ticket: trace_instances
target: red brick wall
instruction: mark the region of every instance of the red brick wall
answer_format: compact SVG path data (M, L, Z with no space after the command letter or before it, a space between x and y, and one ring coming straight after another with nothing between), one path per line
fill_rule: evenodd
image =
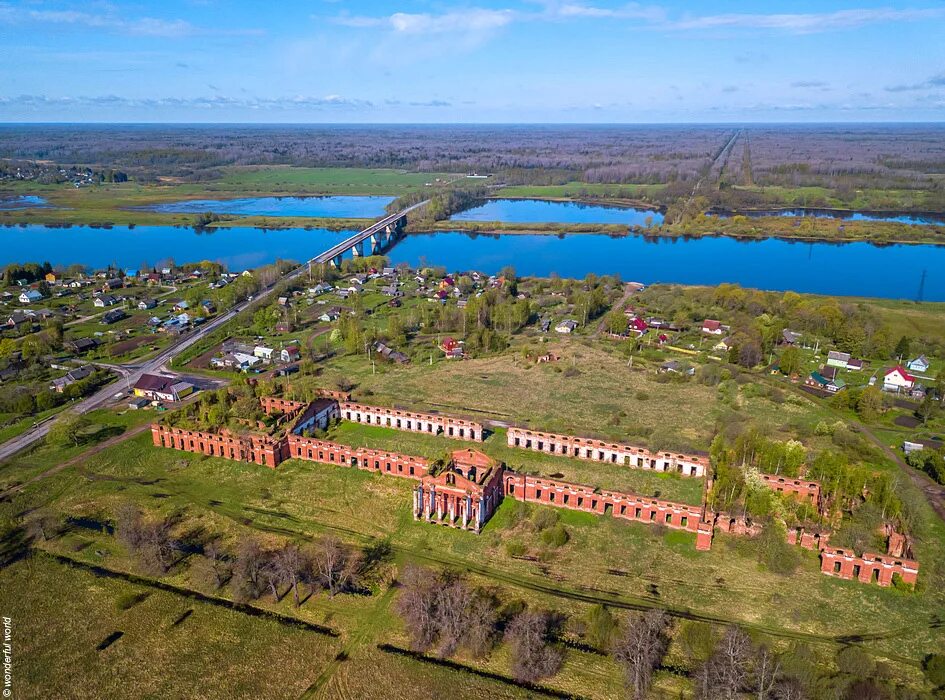
M821 551L821 571L825 574L849 580L857 580L863 583L877 583L881 586L891 586L893 574L899 574L905 583L913 585L916 581L919 564L913 560L864 552L863 556L858 556L851 550L828 547Z
M483 439L483 426L477 422L459 418L437 414L407 411L363 404L355 402L343 401L339 406L342 419L356 421L354 414L358 412L365 414L373 414L372 418L380 416L382 422L378 424L374 419L370 424L413 432L429 432L417 426L417 421L433 424L442 430L443 434L450 438L470 440L480 443ZM411 427L407 428L408 420Z
M429 462L423 458L385 451L351 447L346 445L289 434L286 444L286 457L337 465L348 466L355 460L357 468L392 475L420 479L427 473Z
M596 491L591 487L529 476L506 471L504 476L505 486L505 495L519 500L596 513L602 515L610 513L615 517L661 525L676 529L684 529L694 532L698 532L701 510L699 506L681 504L614 491Z
M308 405L308 403L267 396L260 398L260 404L262 408L267 415L271 414L277 411L290 415L305 409Z
M708 457L674 452L653 452L644 447L610 442L589 438L536 431L515 427L509 427L507 435L507 445L513 447L573 458L604 462L644 469L655 469L659 471L678 471L685 476L690 476L692 469L696 470L695 476L704 476L708 471Z
M152 438L154 446L166 447L194 453L254 463L274 468L283 460L281 441L272 439L268 437L249 434L233 434L226 430L216 433L189 430L157 424L151 424Z
M813 504L818 506L820 495L820 484L815 481L769 474L759 474L760 478L765 485L772 490L796 496Z

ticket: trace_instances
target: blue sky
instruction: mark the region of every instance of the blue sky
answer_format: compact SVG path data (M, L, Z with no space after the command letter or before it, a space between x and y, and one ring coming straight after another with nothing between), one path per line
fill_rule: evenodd
M162 2L0 1L0 121L281 122L597 122L942 121L945 116L945 2L916 0L907 4L861 1L725 2L721 1L632 3L597 0L486 0L461 3L417 0L226 2L222 0L166 0Z

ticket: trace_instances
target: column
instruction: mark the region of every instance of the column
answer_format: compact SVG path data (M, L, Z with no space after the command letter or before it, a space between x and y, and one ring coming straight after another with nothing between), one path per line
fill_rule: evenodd
M462 525L463 529L466 529L468 525L469 515L471 507L471 498L468 493L464 499L462 511Z
M431 518L434 511L435 505L435 486L431 486L429 497L428 507L425 512L426 520L429 522Z

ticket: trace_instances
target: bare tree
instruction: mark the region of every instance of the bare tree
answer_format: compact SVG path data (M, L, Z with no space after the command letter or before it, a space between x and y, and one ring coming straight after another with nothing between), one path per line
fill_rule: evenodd
M226 553L219 541L215 539L207 543L203 548L203 556L196 560L192 567L192 575L198 585L215 590L221 588L229 577L231 572L231 566Z
M172 539L170 535L171 524L167 519L162 518L143 521L141 528L141 541L138 550L139 561L145 570L154 574L163 574L169 569L173 562L178 548L177 542Z
M771 696L777 700L806 700L809 696L803 682L798 678L790 676L784 676L776 683Z
M641 614L637 614L632 617L624 633L615 644L614 655L624 668L632 697L636 700L645 698L652 683L653 673L662 661L669 644L668 630L671 619L661 610L651 610Z
M295 544L289 544L275 554L274 559L275 568L282 582L290 587L293 593L295 607L298 608L301 604L299 592L299 585L305 575L305 570L311 567L304 553Z
M781 671L781 661L766 645L760 645L755 651L753 665L753 673L756 697L760 700L766 700L771 697L780 677Z
M27 534L33 539L45 541L54 537L60 532L61 524L61 520L58 516L46 511L42 511L33 515L27 523Z
M133 504L127 501L118 508L115 519L115 528L116 536L123 545L132 552L136 552L141 540L141 536L142 512Z
M258 598L262 591L263 582L262 573L265 563L265 555L259 543L251 537L245 535L238 543L232 581L234 597L239 600L248 600Z
M314 547L312 561L312 567L315 579L323 588L327 589L332 597L352 584L360 565L360 559L355 552L341 543L337 538L329 536L321 539Z
M274 602L278 603L281 599L279 592L279 586L282 581L282 575L277 558L279 552L266 552L264 555L264 561L261 570L261 576L262 580L271 593L273 597Z
M418 651L424 651L432 645L437 635L436 607L437 601L438 579L431 569L414 565L407 565L400 576L402 590L398 598L396 606L403 618L414 649Z
M146 519L143 513L133 504L125 503L119 509L116 515L116 533L118 538L138 561L142 568L149 573L160 574L166 572L172 563L178 545L170 536L171 524L166 518Z
M550 618L547 613L526 611L518 614L510 623L506 631L506 638L512 646L512 672L514 677L521 682L533 682L543 678L553 676L560 668L563 661L563 654L561 650L550 643Z
M695 680L697 698L704 700L735 700L743 687L747 684L751 668L752 647L750 639L743 631L736 627L731 627L721 639L712 655L697 673Z
M466 626L462 644L474 657L479 658L488 653L495 641L498 616L497 604L493 597L481 591L477 591L467 605L466 618Z

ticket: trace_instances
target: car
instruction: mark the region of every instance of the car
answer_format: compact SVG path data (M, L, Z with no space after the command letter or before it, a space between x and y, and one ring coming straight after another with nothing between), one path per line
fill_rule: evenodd
M114 400L115 399L120 399L124 397L124 392L119 392L113 395Z

